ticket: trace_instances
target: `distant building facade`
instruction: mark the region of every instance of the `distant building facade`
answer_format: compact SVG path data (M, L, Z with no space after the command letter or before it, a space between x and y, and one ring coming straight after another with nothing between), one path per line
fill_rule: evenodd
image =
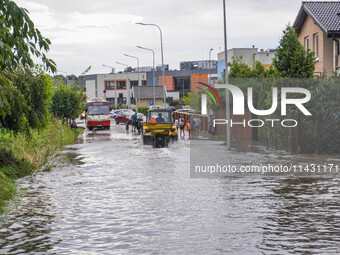
M167 93L164 89L163 87L157 86L156 85L154 89L152 86L143 86L137 87L139 86L134 86L132 89L132 95L136 102L136 107L149 107L152 105L156 105L163 106L164 101L164 97L167 98ZM155 101L154 98L154 91L155 93Z
M142 72L138 74L137 72L125 72L123 73L118 73L85 75L84 77L85 81L86 93L87 98L89 99L93 97L103 97L113 105L124 104L128 105L136 103L132 95L132 86L138 86L138 76L139 78L139 84L146 85L146 73Z
M254 48L236 48L230 49L227 51L228 63L232 63L234 60L238 60L242 63L247 64L245 65L251 66L257 61L261 62L264 67L268 68L271 64L273 59L275 56L275 49L269 49L265 50L261 49L259 52L258 48L252 47ZM218 54L217 70L217 74L218 80L222 80L222 73L224 73L225 69L225 53L224 51Z
M168 70L168 66L167 64L164 73L164 83L163 80L163 73L161 69L157 67L155 71L154 71L148 67L140 67L139 77L141 86L152 87L154 83L156 87L159 87L165 85L166 97L167 102L176 101L191 91L197 91L198 87L198 82L211 83L218 79L217 78L216 60L204 60L200 61L191 61L181 62L181 68L184 70ZM105 97L112 105L121 104L131 105L136 103L136 93L133 93L132 87L138 86L138 70L130 67L123 72L115 73L86 75L84 76L87 98L96 97ZM150 97L145 97L148 99L152 98L151 94ZM147 88L145 91L149 91ZM210 68L205 68L207 66Z
M169 70L164 72L164 79L166 90L170 92L175 91L179 92L179 96L180 98L187 94L188 92L193 91L197 91L197 82L202 82L209 83L209 76L212 83L216 79L217 69L195 69L193 70ZM155 74L156 80L156 84L163 87L163 77L161 71L156 71ZM153 74L152 72L147 72L147 84L150 85L152 84Z
M186 61L180 62L180 70L205 70L210 69L215 70L217 67L217 61L215 60L202 60L198 61Z

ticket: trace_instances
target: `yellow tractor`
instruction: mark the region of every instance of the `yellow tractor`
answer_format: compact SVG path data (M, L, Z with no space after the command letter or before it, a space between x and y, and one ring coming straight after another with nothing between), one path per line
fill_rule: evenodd
M144 145L152 145L154 148L167 147L170 142L178 141L178 134L177 129L173 123L173 115L171 109L152 109L147 111L146 122L144 122L143 127L142 137Z

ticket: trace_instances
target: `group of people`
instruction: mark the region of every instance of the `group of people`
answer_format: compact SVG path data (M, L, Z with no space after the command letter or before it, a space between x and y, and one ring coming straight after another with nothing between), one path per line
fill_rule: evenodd
M182 114L178 120L176 117L175 121L175 125L178 131L179 128L180 130L180 137L183 139L185 139L185 129L188 131L189 135L189 139L197 139L199 134L200 127L201 121L197 116L191 116L189 121L186 122Z

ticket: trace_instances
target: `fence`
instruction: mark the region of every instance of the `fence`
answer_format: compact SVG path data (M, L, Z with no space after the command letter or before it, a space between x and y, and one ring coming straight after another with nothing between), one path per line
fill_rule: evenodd
M313 112L311 116L306 116L299 112L287 112L287 119L295 119L299 124L295 127L283 127L280 125L273 127L266 127L259 129L259 133L258 140L260 144L278 150L284 150L293 154L299 153L335 154L340 153L340 118L333 113L322 113ZM279 119L278 117L272 116L271 119Z
M185 123L189 122L191 117L195 118L196 116L200 121L200 131L205 132L209 132L209 117L206 115L195 114L191 113L181 112L176 112L175 110L174 115L174 119L180 119L182 115L183 119L184 117L184 121Z
M261 145L278 150L284 150L293 154L299 153L336 154L340 153L340 114L334 114L334 112L322 113L312 112L312 116L306 116L299 112L288 112L286 118L296 120L299 124L295 127L284 127L278 123L273 127L266 125L260 128L238 125L231 126L231 135L232 139L241 140L253 140L258 141ZM226 136L226 125L216 125L216 128L212 128L212 118L206 115L202 115L189 113L183 113L174 112L174 118L179 119L182 115L186 123L190 120L191 116L196 117L200 119L200 131L208 133L213 133L213 135L222 136ZM244 116L230 116L234 123L248 122L252 118L252 114L247 109ZM216 112L215 119L225 119L225 112L221 110ZM266 119L280 119L282 116L267 116Z
M200 131L212 134L218 136L226 136L226 125L216 125L215 129L212 122L213 118L218 119L226 119L226 115L224 110L220 108L216 113L214 117L205 115L196 114L192 113L174 112L174 118L178 119L183 116L185 123L189 121L191 117L195 118L196 117L200 119ZM240 128L239 126L232 126L231 129L231 135L232 139L243 140L250 140L254 139L256 132L257 131L248 126ZM245 115L237 116L231 115L231 119L236 123L236 122L240 123L244 121L247 123L251 118L251 114L249 110L245 110Z

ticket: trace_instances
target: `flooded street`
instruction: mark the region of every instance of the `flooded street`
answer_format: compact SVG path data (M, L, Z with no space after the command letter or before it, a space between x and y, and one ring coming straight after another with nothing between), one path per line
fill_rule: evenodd
M125 133L125 126L112 124L111 130L85 131L78 143L70 146L54 160L50 170L19 180L20 192L18 198L10 204L8 213L0 217L0 254L261 254L340 254L340 173L304 176L251 174L231 176L227 178L208 179L204 178L190 178L190 152L189 141L183 140L166 148L156 149L141 144L140 136ZM239 164L248 160L250 156L261 158L259 153L226 152Z

